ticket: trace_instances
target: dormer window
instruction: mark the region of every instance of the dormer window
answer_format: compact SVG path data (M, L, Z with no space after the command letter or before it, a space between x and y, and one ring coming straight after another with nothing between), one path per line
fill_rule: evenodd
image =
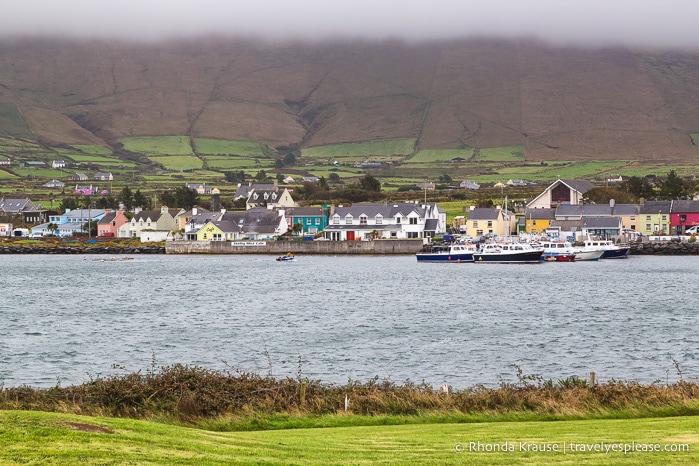
M339 225L340 223L340 217L336 215L336 216L333 217L333 224L335 225Z
M365 215L361 215L359 221L360 219L360 225L367 225L367 216Z
M352 215L348 214L345 218L345 223L349 225L351 225L353 223L353 219Z
M383 218L379 213L375 218L375 222L377 225L381 225L383 220Z

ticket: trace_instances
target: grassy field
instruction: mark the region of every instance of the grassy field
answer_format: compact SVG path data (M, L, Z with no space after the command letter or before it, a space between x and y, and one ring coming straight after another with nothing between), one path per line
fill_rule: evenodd
M200 169L204 166L202 160L192 155L169 155L167 156L148 156L149 160L160 164L165 167L165 169L173 171Z
M178 136L164 136L142 137L136 137L124 138L121 141L125 149L134 152L150 155L192 155L192 149L189 143L189 137L182 135Z
M699 460L699 416L614 420L598 420L447 423L395 425L374 425L307 429L303 428L240 432L219 432L146 421L24 411L0 411L0 461L4 464L185 464L208 465L253 464L367 464L557 464L564 463L581 465L604 464L640 465L653 464L697 464ZM390 423L390 419L373 418L373 422Z
M331 158L350 158L360 160L370 157L381 158L396 156L404 156L413 152L415 140L411 139L400 139L396 140L378 141L362 143L342 144L330 146L324 146L308 148L302 150L302 157L316 158L323 160L328 160Z
M195 138L194 142L197 152L201 154L222 155L258 156L263 155L264 151L259 143L247 141L233 141L213 139Z
M2 128L2 132L0 134L26 139L34 139L34 135L30 130L16 106L12 104L0 103L0 128Z

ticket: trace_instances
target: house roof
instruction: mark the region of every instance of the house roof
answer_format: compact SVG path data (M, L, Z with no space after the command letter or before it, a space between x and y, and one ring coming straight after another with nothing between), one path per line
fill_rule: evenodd
M677 200L672 202L672 213L699 213L699 201L695 200Z
M234 199L247 198L251 190L263 190L261 191L269 190L273 190L277 192L278 188L276 184L258 184L250 183L247 185L239 185L234 196Z
M672 201L647 201L640 205L640 214L659 214L657 213L666 214L671 213Z
M399 215L406 217L415 212L419 217L424 217L428 206L431 207L435 204L395 203L358 203L351 206L345 207L337 207L333 215L338 215L342 217L349 215L353 217L358 217L365 215L372 218L378 215L385 217L395 217Z
M581 224L583 228L604 229L608 229L619 228L621 225L621 220L617 217L590 217L592 218L583 217Z
M500 217L500 213L505 211L500 209L494 208L475 208L468 212L468 220L498 220Z
M29 212L37 212L41 210L41 206L33 203L30 199L26 198L24 199L4 199L0 200L0 212L12 213Z
M285 214L287 217L294 216L323 216L323 209L319 207L292 207L285 209Z
M537 208L535 209L528 209L526 212L526 217L531 219L542 220L551 220L555 218L556 208Z

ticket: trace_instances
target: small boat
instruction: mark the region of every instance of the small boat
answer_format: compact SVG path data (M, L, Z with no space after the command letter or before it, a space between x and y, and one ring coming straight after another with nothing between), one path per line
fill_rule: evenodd
M544 241L538 244L543 248L543 256L545 261L573 262L577 260L577 255L571 243L566 241Z
M443 263L450 262L454 263L471 262L474 260L473 255L477 250L476 245L468 243L469 244L447 244L433 245L429 252L417 253L416 256L418 262L438 262Z
M296 261L295 257L292 255L287 254L286 256L280 256L276 258L276 261L283 262L287 262Z
M583 241L582 251L601 251L603 252L601 256L602 259L611 259L626 258L628 255L631 247L627 245L617 245L611 240L594 240L588 239Z
M528 243L485 243L478 252L474 253L474 263L539 263L543 262L543 249L534 247Z

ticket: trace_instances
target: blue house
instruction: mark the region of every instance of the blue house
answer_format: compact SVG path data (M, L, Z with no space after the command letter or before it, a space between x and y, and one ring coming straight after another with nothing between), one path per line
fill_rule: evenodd
M293 207L284 209L288 224L290 232L295 224L300 224L304 227L300 234L305 235L312 235L322 231L327 227L327 208L315 207Z
M48 222L32 226L32 234L37 235L43 235L54 234L63 237L69 237L76 233L84 232L83 227L89 220L96 223L106 215L105 210L99 209L77 209L73 210L67 209L65 213L57 215L51 215ZM58 226L58 230L54 232L48 230L48 225L52 223Z

